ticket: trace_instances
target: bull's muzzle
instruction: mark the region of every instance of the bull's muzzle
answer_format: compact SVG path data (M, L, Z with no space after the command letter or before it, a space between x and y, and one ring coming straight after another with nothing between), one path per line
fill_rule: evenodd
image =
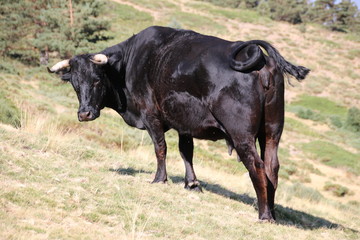
M85 121L90 121L95 119L95 115L90 111L87 111L83 112L79 112L78 114L78 118L80 122Z

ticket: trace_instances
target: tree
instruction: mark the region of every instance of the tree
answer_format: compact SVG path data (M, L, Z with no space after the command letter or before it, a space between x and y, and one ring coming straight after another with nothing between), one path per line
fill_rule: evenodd
M358 10L355 4L356 3L351 2L351 0L344 0L334 6L334 21L332 26L330 27L334 30L347 32L351 29L353 24L356 24L356 15L358 12Z
M35 31L37 25L33 24L32 18L34 16L31 10L32 2L28 1L19 1L3 0L3 1L0 7L0 28L2 29L0 33L0 50L2 55L6 55L18 58L25 58L26 61L25 55L29 56L33 53L34 49L31 45L28 44L28 39L31 32Z
M279 21L285 21L294 24L302 23L303 21L303 15L305 15L308 10L308 4L306 0L268 0L267 6L269 13L268 13L272 19Z
M315 0L313 6L311 10L311 20L325 25L330 27L333 23L334 17L334 11L333 11L335 4L335 0Z
M311 21L319 23L323 25L332 30L346 32L351 31L360 33L359 20L359 11L355 3L350 0L343 0L337 3L335 0L316 0L313 5L309 14Z
M69 57L73 54L89 51L96 43L110 38L108 31L110 27L110 22L100 17L103 5L99 0L71 0L67 1L61 0L20 0L15 3L11 0L3 0L0 10L1 16L0 26L2 30L0 37L1 54L16 58L25 61L37 64L39 63L39 57L45 63L49 52L56 52L61 57Z

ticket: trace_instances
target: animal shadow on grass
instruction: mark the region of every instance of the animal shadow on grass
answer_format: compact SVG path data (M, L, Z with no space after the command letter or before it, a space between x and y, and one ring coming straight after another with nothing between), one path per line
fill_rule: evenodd
M308 229L310 230L322 228L335 229L339 229L355 233L358 233L358 231L353 229L347 228L320 217L314 216L310 214L297 210L288 207L284 207L276 203L275 209L277 218L277 224L292 226L303 229ZM201 187L207 191L251 206L257 209L257 200L247 194L239 194L225 188L218 184L213 184L208 182L200 181ZM136 170L132 168L119 168L117 169L109 169L109 171L116 172L121 175L129 175L134 176L140 173L152 174L152 172L143 170ZM171 181L176 184L184 182L183 177L177 176L170 176Z

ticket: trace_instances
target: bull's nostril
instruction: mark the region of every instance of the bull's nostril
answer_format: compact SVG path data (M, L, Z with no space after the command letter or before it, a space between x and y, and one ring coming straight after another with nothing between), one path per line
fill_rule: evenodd
M85 112L81 112L78 114L80 122L81 121L86 121L91 119L92 117L92 113L89 111Z

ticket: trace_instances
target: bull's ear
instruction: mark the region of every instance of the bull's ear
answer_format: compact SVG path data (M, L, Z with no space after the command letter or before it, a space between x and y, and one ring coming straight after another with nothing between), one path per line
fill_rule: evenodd
M67 72L61 75L61 80L66 81L70 81L71 77L71 73L69 72Z

